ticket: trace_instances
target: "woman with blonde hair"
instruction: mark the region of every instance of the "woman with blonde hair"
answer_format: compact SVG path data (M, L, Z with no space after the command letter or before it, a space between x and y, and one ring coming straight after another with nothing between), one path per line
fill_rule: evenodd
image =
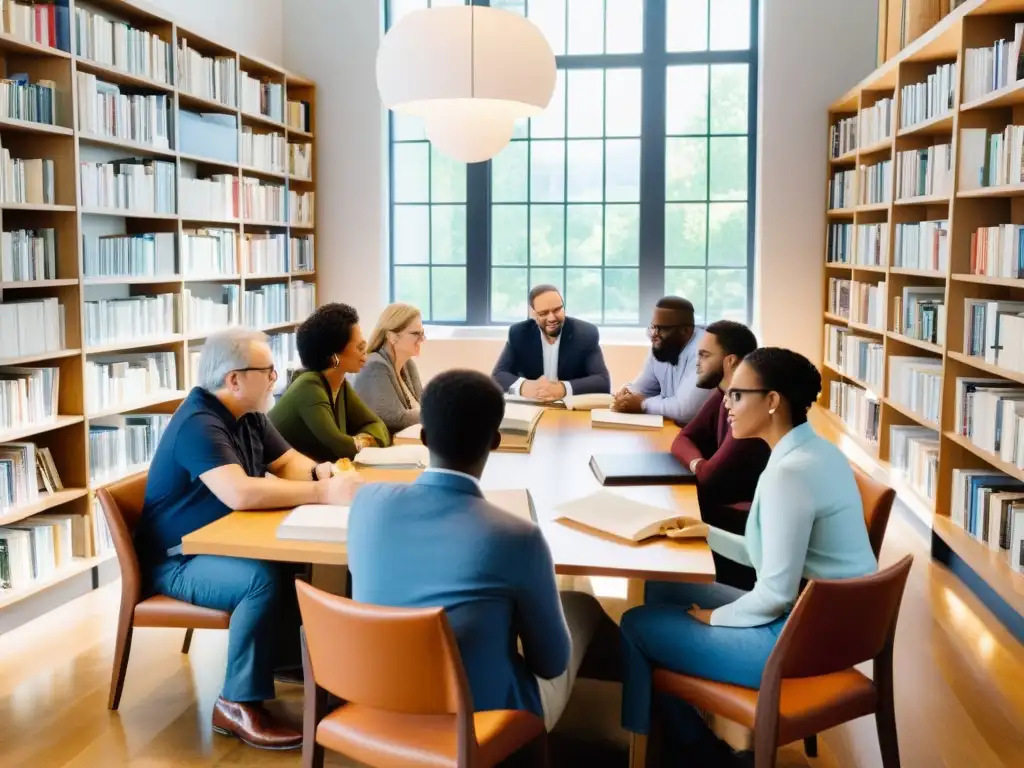
M422 384L413 358L419 356L425 336L421 313L415 306L395 302L384 310L370 338L367 362L355 380L354 387L359 396L379 417L393 434L420 422L420 400L422 396Z

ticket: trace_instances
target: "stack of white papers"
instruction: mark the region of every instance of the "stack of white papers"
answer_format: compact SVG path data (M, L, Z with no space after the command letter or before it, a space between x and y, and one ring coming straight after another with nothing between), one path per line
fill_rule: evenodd
M661 429L664 425L663 416L655 414L631 414L615 412L607 409L597 409L591 411L591 419L592 427L628 429L649 429L654 430Z
M277 539L317 541L343 543L347 540L347 528L350 508L346 506L322 505L302 505L294 509L277 528Z
M429 466L429 450L421 444L404 444L383 448L372 447L362 449L355 457L354 462L358 465L366 466L400 468L424 468Z

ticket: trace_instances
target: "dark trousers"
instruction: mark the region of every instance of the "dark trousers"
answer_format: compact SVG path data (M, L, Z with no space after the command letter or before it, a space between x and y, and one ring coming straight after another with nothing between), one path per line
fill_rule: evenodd
M711 499L704 499L698 496L703 521L709 525L741 536L744 535L750 505L746 503L726 505L718 503ZM752 590L756 581L756 573L753 568L735 562L713 551L717 582L746 591Z

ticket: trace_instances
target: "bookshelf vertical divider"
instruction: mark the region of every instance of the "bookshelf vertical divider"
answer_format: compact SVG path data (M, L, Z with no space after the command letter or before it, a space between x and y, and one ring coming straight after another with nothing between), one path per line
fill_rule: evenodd
M1024 79L979 98L966 100L968 54L973 49L990 48L1000 39L1014 40L1014 25L1024 21L1024 0L969 0L833 104L828 111L830 132L842 119L857 116L858 148L842 153L829 144L824 280L825 286L822 405L836 425L885 470L911 510L932 530L932 554L962 576L971 570L965 581L997 615L1006 616L1006 608L1024 617L1024 568L1011 566L1011 553L971 534L951 516L956 500L953 485L954 470L1003 472L1009 481L1024 481L1024 469L979 446L962 432L958 410L958 378L996 378L1024 385L1024 371L1005 369L969 354L966 329L972 320L964 309L967 299L1024 301L1024 279L979 275L972 263L972 235L981 228L1007 224L1024 225L1024 184L977 188L977 181L962 177L962 130L985 128L990 136L1012 125L1024 125ZM949 143L948 195L901 196L901 153ZM880 332L832 312L829 289L833 279L867 282L884 281L884 326ZM937 269L908 268L897 260L897 229L902 225L945 220L946 262ZM952 87L952 108L905 125L901 119L904 107L915 110L915 101L904 105L904 87L926 83L943 65L956 64ZM856 394L867 382L849 372L863 368L879 372L845 349L842 360L831 359L829 325L838 325L865 337L881 336L881 372L867 395ZM927 358L926 368L941 362L936 403L921 395L915 409L893 390L897 358ZM925 288L941 298L941 309L936 306L936 338L907 335L905 291ZM887 152L883 142L862 146L860 115L880 98L893 98L892 139ZM861 168L890 158L892 197L886 206L861 204ZM880 268L859 264L861 225L887 222L888 237ZM853 205L832 208L832 182L837 171L854 170ZM913 472L903 451L920 449L918 456L937 456L933 476ZM851 225L846 256L834 256L837 222ZM859 397L878 404L877 424L869 406L858 412L848 405L847 387ZM904 436L912 432L923 435L916 449L898 448L893 443L894 428ZM986 137L986 164L992 153ZM927 414L931 404L937 419ZM900 317L894 311L899 299Z
M245 290L276 283L284 287L287 314L277 323L262 324L274 333L293 333L299 318L290 303L293 282L317 283L315 246L308 243L308 268L297 269L291 237L316 236L315 204L307 221L299 221L290 206L289 191L316 193L315 84L308 79L205 38L155 11L124 0L90 0L88 9L155 35L170 46L167 83L148 61L150 76L76 55L76 0L57 1L66 11L70 52L19 37L0 26L0 59L4 78L23 70L31 81L55 80L56 126L0 117L0 139L14 159L53 159L54 204L0 203L2 231L53 229L56 243L56 275L43 280L14 280L0 271L0 302L57 297L65 313L65 349L41 354L4 356L0 344L0 367L59 367L57 419L0 429L0 445L23 440L50 449L65 491L41 495L37 503L0 508L0 527L17 525L42 512L69 514L86 526L85 542L68 565L19 589L0 589L0 633L6 628L5 611L68 581L88 574L115 556L109 549L100 550L93 513L93 493L118 478L94 482L90 475L90 425L102 416L172 413L193 384L189 354L212 329L190 327L185 295L192 282L237 285L237 318L250 327L253 319L246 315ZM141 209L100 211L85 205L80 164L96 155L97 148L112 157L138 157L171 162L175 173L173 214L150 213ZM93 134L80 123L79 73L95 74L97 80L118 85L123 93L168 95L168 148ZM86 343L86 301L99 286L128 295L175 294L175 333L170 337L139 337L97 347ZM160 390L140 401L117 402L113 407L90 413L88 361L99 352L117 355L136 352L172 352L176 369L175 391ZM97 278L87 270L85 240L95 219L122 235L172 233L176 273ZM219 174L225 173L237 182L237 216L229 220L196 220L182 202L185 163ZM198 96L186 90L179 64L179 46L184 42L205 56L229 56L235 61L234 106ZM186 272L182 249L187 228L233 229L238 274L191 275ZM235 159L195 156L182 150L182 115L186 112L230 115L235 121ZM249 177L277 186L283 199L283 215L264 222L245 215L243 183ZM275 234L284 272L257 272L244 253L246 235ZM275 146L284 150L279 166L259 155L243 160L244 129L276 135ZM310 145L309 175L292 173L290 143ZM258 111L244 109L243 88L247 73L261 82ZM298 108L300 128L294 125L289 101L306 102Z

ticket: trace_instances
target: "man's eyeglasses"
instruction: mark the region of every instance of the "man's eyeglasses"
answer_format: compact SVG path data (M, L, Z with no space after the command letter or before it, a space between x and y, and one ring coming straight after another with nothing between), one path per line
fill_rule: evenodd
M772 390L760 388L756 389L731 388L726 391L726 397L734 403L739 403L742 399L743 395L748 394L766 394L772 391Z
M556 315L564 310L564 304L555 308L547 310L535 310L538 318L543 319L552 316Z
M656 336L663 337L675 330L694 327L692 324L662 325L655 325L653 324L648 326L647 331L649 336Z
M267 374L272 379L276 379L278 375L274 365L263 367L248 367L237 369L235 369L235 372L261 372Z

